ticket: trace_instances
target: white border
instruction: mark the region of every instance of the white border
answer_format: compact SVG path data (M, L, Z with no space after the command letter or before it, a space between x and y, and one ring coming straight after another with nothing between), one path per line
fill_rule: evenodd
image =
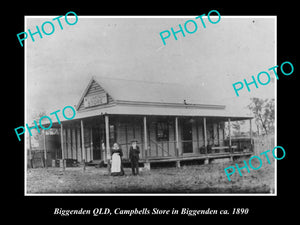
M26 149L27 145L27 140L28 132L25 132L24 141L24 172L25 170L24 178L25 176L24 185L24 196L277 196L277 160L275 160L275 171L274 182L275 192L270 194L262 193L248 193L241 194L231 193L227 193L223 194L217 193L213 194L189 193L130 193L113 193L81 194L65 194L67 193L43 194L27 193L27 153ZM199 15L192 16L187 16L78 16L78 18L140 18L193 18ZM24 98L25 105L24 128L26 123L27 117L27 43L26 45L27 39L24 42L24 67L25 73L24 86L25 84L24 91L25 89ZM271 16L220 16L223 18L274 18L275 20L275 60L275 65L279 65L277 63L277 15ZM275 146L277 146L277 80L275 80L275 134ZM52 18L57 15L51 16L24 16L24 30L26 30L27 25L26 18ZM218 16L209 16L213 18Z

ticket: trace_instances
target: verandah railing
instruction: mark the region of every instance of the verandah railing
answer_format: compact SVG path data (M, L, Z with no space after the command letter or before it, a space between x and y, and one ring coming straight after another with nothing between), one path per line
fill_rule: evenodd
M139 144L141 150L140 157L144 159L146 158L167 157L179 157L189 155L195 155L218 154L228 154L232 153L253 152L253 145L250 140L250 138L245 138L241 139L232 139L230 147L228 138L223 141L218 143L211 140L208 143L206 149L203 142L195 140L195 141L190 140L186 141L179 141L179 145L180 151L176 148L176 141L156 141L151 138L146 152L144 148L144 143ZM120 145L123 151L124 158L128 158L129 154L130 143L124 143ZM190 149L184 149L184 147L190 145Z

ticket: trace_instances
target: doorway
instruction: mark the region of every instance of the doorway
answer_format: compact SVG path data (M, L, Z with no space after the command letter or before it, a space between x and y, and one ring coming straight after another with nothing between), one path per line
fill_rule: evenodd
M185 153L193 153L193 149L192 134L192 123L190 123L187 119L186 121L182 121L181 126L181 130L182 148L182 152Z
M102 158L102 151L103 151L102 147L102 143L105 139L105 136L104 129L102 129L98 127L93 127L92 129L93 151L93 160L101 160Z

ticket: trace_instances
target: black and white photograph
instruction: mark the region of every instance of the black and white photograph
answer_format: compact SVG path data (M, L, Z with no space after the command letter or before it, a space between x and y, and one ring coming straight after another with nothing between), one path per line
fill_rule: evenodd
M25 125L16 130L16 140L24 139L24 192L25 196L46 195L111 195L168 195L195 196L244 195L277 196L277 162L285 157L285 147L277 147L276 122L276 93L279 69L287 75L295 70L291 61L277 62L277 16L224 16L216 10L201 13L197 16L82 16L72 12L60 16L25 16L25 33L18 36L20 44L24 44L25 72Z
M104 4L100 2L70 2L44 3L22 2L15 5L12 31L4 30L5 38L15 58L3 57L12 64L3 76L3 98L9 102L1 105L10 116L4 118L7 137L2 138L2 169L3 173L2 186L6 188L3 214L10 221L20 218L29 223L77 224L98 223L160 223L165 219L167 223L177 222L201 224L272 223L281 219L290 222L297 214L298 208L297 182L298 150L297 69L297 32L296 5L285 2L268 4L264 7L262 2L241 2L236 5L198 2L167 2L166 8L161 4L131 4L127 1Z

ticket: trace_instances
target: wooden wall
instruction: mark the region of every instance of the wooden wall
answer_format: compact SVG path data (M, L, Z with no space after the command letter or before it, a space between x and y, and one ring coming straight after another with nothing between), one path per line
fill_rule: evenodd
M158 157L171 156L175 156L176 149L175 140L175 119L174 117L174 121L168 120L167 119L169 136L169 141L158 141L156 138L157 134L155 133L157 132L156 121L152 121L151 119L147 119L151 121L148 124L148 136L149 140L148 142L150 149L149 153L149 157L160 156Z
M116 140L121 147L125 158L128 158L131 140L136 139L141 150L140 157L145 159L144 138L143 117L136 117L136 118L124 120L120 120L116 118L110 120L110 124L114 124L116 131ZM175 157L176 153L175 126L175 118L169 118L165 120L168 121L169 137L169 141L157 141L156 136L157 129L156 126L157 121L155 118L147 117L147 129L148 139L147 141L149 150L148 153L148 157L164 157L168 156ZM81 162L83 158L83 154L81 140L81 129L77 126L64 126L63 132L65 159L75 159ZM199 118L192 123L192 130L193 152L195 154L199 154L200 152L199 148L204 145L204 135L203 120ZM217 122L212 123L207 121L207 136L211 140L207 143L223 146L224 144L224 136L223 127ZM84 130L85 156L86 162L93 160L93 145L91 123L84 123ZM178 136L179 138L179 155L182 155L181 134L181 127L179 122ZM110 143L111 147L114 143ZM99 125L104 127L104 124Z
M149 150L148 157L155 157L174 156L176 155L175 132L175 117L154 117L147 116L147 129L148 139L147 141ZM136 139L141 150L140 158L145 158L145 152L144 145L145 141L144 138L143 117L123 116L119 117L110 116L110 124L114 124L116 131L116 140L120 145L123 151L124 158L128 158L131 139ZM89 124L84 124L84 134L85 152L83 152L81 142L81 136L80 127L66 127L63 132L65 154L65 158L71 158L80 161L83 159L83 153L84 155L87 163L93 159L93 142L91 133L92 131L90 127L96 125ZM224 134L223 129L218 122L211 120L207 120L207 134L208 144L220 145L222 146L224 142ZM192 124L192 131L193 153L200 153L199 148L204 145L203 122L203 118L194 118L194 122ZM158 119L168 121L169 135L169 141L157 141L156 136L156 123ZM114 101L96 81L92 81L85 95L85 96L89 96L106 93L108 97L108 103L106 106L112 105ZM184 117L179 117L179 127L178 131L179 143L178 155L182 155L181 133L180 120L184 120ZM79 106L78 111L85 110L83 101ZM103 106L97 106L86 109L87 110L96 109Z
M81 133L80 128L76 127L68 126L69 127L65 126L64 125L63 130L64 158L67 159L75 159L79 161L80 162L82 161L82 157L81 140Z
M91 96L93 95L106 93L105 91L97 82L93 81L90 86L85 96L85 97L87 96ZM112 98L108 93L108 104L104 105L106 106L110 106L109 105L113 104L113 102L114 102ZM78 111L83 110L85 109L83 101L82 102L79 107L78 110Z
M136 139L141 150L140 157L145 159L144 140L144 130L142 117L130 120L130 122L118 121L115 122L116 127L117 131L117 141L120 145L122 149L125 158L128 158L129 150L131 144L131 140ZM159 156L175 156L175 143L174 122L169 122L168 126L169 132L169 142L165 141L156 141L156 122L151 120L151 118L147 118L147 135L148 139L147 141L149 150L148 153L148 157Z

